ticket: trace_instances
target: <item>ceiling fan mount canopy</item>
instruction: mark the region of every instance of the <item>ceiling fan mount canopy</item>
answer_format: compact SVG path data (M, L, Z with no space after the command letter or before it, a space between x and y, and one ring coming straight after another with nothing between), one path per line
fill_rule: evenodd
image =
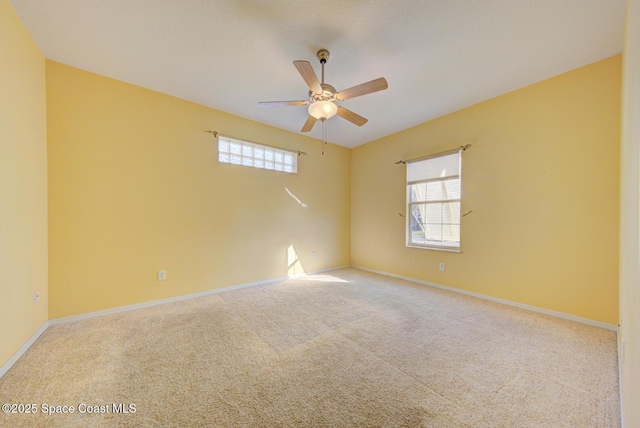
M321 64L323 64L327 62L330 56L330 54L328 50L324 49L320 49L317 53L316 55Z
M333 86L324 82L324 67L331 55L327 49L320 49L316 54L321 66L322 73L320 81L309 61L298 60L292 62L309 88L309 100L259 102L259 107L297 106L308 105L309 116L301 131L309 133L317 120L325 121L336 114L358 126L363 125L369 120L337 104L337 101L343 101L360 96L387 89L388 85L386 79L382 77L338 92Z

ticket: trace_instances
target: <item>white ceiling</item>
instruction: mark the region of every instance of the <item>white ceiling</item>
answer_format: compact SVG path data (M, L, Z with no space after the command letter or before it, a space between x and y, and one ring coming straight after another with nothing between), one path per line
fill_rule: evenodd
M327 122L328 141L348 147L354 147L476 103L618 53L622 50L626 0L327 0L321 1L281 0L9 0L46 58L298 133L307 118L306 107L258 108L257 101L307 99L307 87L291 61L309 60L320 77L316 51L324 47L332 53L326 67L326 82L340 90L380 77L387 77L388 90L345 101L340 104L370 120L360 128L336 116ZM322 138L318 124L310 135Z

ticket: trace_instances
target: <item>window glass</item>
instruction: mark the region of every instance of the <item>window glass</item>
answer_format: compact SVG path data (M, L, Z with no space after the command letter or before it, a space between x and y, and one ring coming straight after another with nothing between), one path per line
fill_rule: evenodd
M280 171L291 173L297 173L297 153L265 146L254 143L237 140L223 136L219 136L218 147L218 158L219 162Z
M412 247L456 251L460 250L461 158L461 151L407 163L407 200L409 217L407 221L407 246Z

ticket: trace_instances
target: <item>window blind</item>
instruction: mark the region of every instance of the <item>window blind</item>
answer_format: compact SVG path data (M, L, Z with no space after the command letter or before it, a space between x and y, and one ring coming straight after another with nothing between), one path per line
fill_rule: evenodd
M416 182L425 181L433 179L441 179L447 177L455 177L460 175L461 158L460 151L457 150L450 154L407 162L407 183L411 184Z

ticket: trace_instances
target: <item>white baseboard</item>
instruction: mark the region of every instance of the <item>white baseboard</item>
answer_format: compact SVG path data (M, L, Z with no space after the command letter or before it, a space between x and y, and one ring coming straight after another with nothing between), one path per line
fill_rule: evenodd
M623 397L622 374L622 367L623 363L622 356L625 351L624 346L621 342L621 335L619 330L617 337L618 365L618 378L619 386L620 408L621 428L625 428L625 422L624 401Z
M323 269L309 272L304 272L299 274L293 275L291 275L287 278L299 278L311 275L313 275L325 273L338 270L343 269L351 268L353 266L349 265L343 265L345 266L341 266Z
M26 352L46 330L50 324L48 320L37 330L17 352L4 364L0 368L0 378L2 378L11 368Z
M467 295L483 299L536 312L560 318L614 331L618 330L618 325L610 324L556 311L545 309L508 300L485 295L435 283L395 274L368 268L356 265L352 265L353 268L359 269L386 276L400 279L453 292Z
M54 325L94 318L107 315L114 314L171 303L211 295L228 291L241 289L275 282L287 279L287 277L279 277L270 279L209 290L201 292L145 302L102 310L81 314L58 318L53 319L49 321L50 325Z
M228 291L241 289L261 285L282 281L288 279L288 277L277 277L270 279L247 283L221 288L213 289L201 292L168 298L112 308L108 309L70 316L53 319L49 321L49 325L54 325L93 318L113 314L170 303L216 294ZM307 275L323 273L350 267L351 266L340 266L307 273Z

